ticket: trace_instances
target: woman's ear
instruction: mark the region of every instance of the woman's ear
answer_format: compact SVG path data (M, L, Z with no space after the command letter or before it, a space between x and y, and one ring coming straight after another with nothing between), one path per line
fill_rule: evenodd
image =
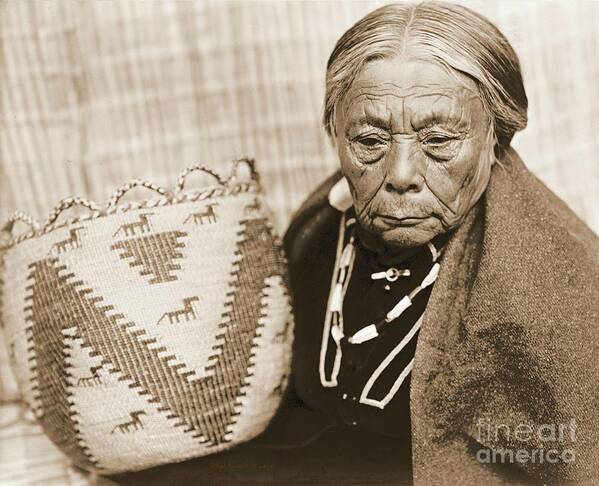
M492 167L500 158L502 150L497 139L492 121L491 121L489 125L487 136L487 142L489 149L488 155L490 167Z
M327 137L331 146L335 153L337 152L337 136L335 132L331 132Z

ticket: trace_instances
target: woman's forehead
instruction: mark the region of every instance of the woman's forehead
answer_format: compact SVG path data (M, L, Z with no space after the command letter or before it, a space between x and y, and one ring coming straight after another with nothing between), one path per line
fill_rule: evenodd
M345 124L356 124L393 125L400 130L437 121L461 125L481 122L484 118L484 111L475 82L459 72L452 72L436 63L416 60L402 61L395 59L388 59L369 62L356 79L344 98L342 112Z

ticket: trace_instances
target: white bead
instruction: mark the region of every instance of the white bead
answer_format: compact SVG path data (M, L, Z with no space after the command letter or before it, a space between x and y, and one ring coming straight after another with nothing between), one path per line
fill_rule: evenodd
M331 327L331 334L333 338L333 340L337 343L339 343L344 336L343 332L339 326L336 325Z
M340 267L348 267L353 253L353 245L349 244L347 245L346 245L343 251L340 261Z
M435 263L423 281L420 286L421 288L425 288L434 283L438 275L440 267L439 263Z
M395 307L388 312L385 321L389 322L395 319L401 315L403 311L412 305L412 302L409 296L404 296L398 303Z
M367 341L373 339L379 335L375 324L370 325L365 327L360 330L347 340L352 344L360 344Z
M332 312L341 312L343 303L342 286L341 282L335 285L331 299L329 311Z
M380 272L372 273L371 275L371 279L376 280L386 278L386 272L384 271Z

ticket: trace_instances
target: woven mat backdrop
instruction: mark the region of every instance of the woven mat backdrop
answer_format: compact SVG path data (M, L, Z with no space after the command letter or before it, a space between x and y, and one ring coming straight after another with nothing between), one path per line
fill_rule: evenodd
M120 183L138 176L171 187L178 171L193 163L204 163L223 171L232 159L242 155L256 157L279 230L284 230L291 213L314 185L337 166L319 123L322 103L324 68L329 52L342 32L365 13L386 2L198 2L84 2L61 0L52 2L17 1L0 3L0 219L20 208L43 220L59 199L77 194L103 203ZM522 63L530 104L530 127L516 137L514 144L527 164L596 231L599 226L599 2L465 2L497 23L515 46ZM0 465L4 481L22 479L38 456L25 454L29 446L37 450L42 446L11 430L10 440L1 440ZM6 368L6 354L0 345L0 371ZM0 398L4 395L0 378Z
M348 26L381 2L81 2L69 1L0 3L0 38L2 45L0 143L0 217L18 208L43 218L60 198L78 194L102 202L124 179L143 177L170 185L176 171L191 163L206 163L218 168L243 153L257 158L280 229L284 228L292 211L313 185L336 166L319 124L325 61L335 41ZM599 175L599 127L599 6L598 2L467 2L496 22L514 44L521 58L530 100L530 126L514 142L528 164L597 231L599 227Z

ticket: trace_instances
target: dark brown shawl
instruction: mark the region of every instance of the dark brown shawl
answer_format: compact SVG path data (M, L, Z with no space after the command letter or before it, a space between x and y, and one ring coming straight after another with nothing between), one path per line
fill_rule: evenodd
M427 307L418 342L411 382L411 403L414 480L416 485L457 484L488 484L573 481L588 484L599 479L599 241L592 231L530 172L511 148L494 167L487 190L447 245L440 273ZM320 222L329 189L341 177L337 172L309 198L293 220L286 237L290 261L295 261L303 242ZM532 452L540 448L556 450L560 454L569 449L575 451L574 463L539 464L539 460L513 464L487 464L479 451L488 449ZM550 441L551 428L570 427L574 419L577 428L574 442L568 428L561 441ZM546 440L537 439L540 429L545 435Z
M439 276L428 304L419 338L412 378L411 402L414 478L415 484L498 484L515 480L551 482L573 481L588 484L599 478L599 239L564 204L527 170L515 152L510 149L500 164L494 166L490 183L484 195L448 244ZM477 450L487 448L513 450L555 449L562 454L566 448L575 450L575 462L503 464L489 465L477 461ZM576 426L575 442L570 433L562 434L563 441L539 440L538 433L551 440L551 428L570 423L574 418Z

